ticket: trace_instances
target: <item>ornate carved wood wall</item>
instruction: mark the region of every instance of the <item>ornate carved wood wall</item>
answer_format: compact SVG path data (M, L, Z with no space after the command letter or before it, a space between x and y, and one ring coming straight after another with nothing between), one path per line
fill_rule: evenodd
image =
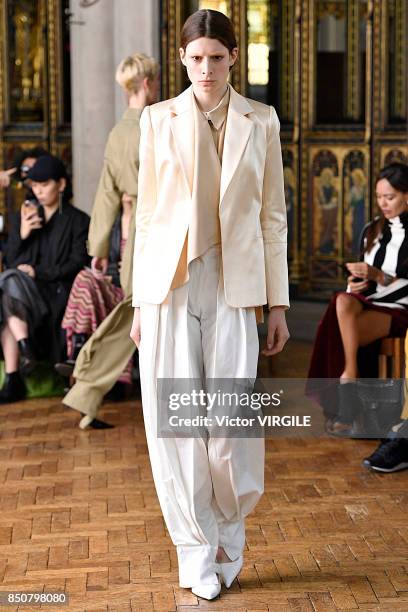
M0 168L7 168L11 167L19 151L40 145L63 158L69 169L71 165L71 155L70 68L69 13L69 0L1 0L0 9ZM12 185L13 195L11 199L18 203L25 191L15 181ZM0 191L0 214L4 214L6 205L4 191Z
M232 76L233 86L243 94L276 106L280 118L289 227L290 266L292 287L297 295L328 295L335 288L344 286L343 262L356 258L361 227L375 213L374 180L380 167L393 160L408 162L407 121L407 40L407 0L212 0L162 0L162 48L164 97L176 96L187 84L178 56L180 28L185 18L197 8L216 8L232 17L239 38L240 60Z

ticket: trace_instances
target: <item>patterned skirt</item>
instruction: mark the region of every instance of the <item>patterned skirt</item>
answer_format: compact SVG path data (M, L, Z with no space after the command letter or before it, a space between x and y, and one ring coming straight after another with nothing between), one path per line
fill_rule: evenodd
M66 331L67 352L68 356L72 355L73 345L73 334L85 334L89 337L123 298L123 289L115 286L107 276L95 276L90 269L83 269L76 277L72 286L61 327ZM131 385L132 360L130 360L118 381Z

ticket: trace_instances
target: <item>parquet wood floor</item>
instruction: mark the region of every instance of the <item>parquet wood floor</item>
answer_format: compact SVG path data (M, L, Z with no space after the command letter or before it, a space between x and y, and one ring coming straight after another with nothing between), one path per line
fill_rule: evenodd
M109 431L79 431L76 413L63 409L59 400L33 400L1 408L0 449L0 590L66 591L70 597L69 607L46 607L51 610L135 612L212 610L241 612L288 611L293 612L347 610L408 610L408 471L386 476L370 473L360 466L360 461L377 444L373 441L305 440L268 440L267 446L265 495L247 522L247 540L244 569L230 590L223 588L220 599L210 602L198 600L190 591L178 588L176 554L165 528L153 485L144 434L140 403L106 404L101 416L117 426ZM39 607L1 607L4 611L40 609Z

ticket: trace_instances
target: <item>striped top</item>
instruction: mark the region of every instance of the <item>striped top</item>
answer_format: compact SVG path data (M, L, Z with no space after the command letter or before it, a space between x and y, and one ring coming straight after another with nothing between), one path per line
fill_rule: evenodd
M376 239L370 251L364 254L364 261L388 274L398 278L387 286L373 283L371 288L364 292L365 297L375 305L396 308L408 309L408 211L399 216L386 220L382 234ZM365 234L369 226L366 226L362 236L365 243Z

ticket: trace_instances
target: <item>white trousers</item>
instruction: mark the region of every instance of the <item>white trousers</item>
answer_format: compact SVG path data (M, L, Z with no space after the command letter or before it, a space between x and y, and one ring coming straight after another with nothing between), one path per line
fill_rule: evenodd
M229 557L234 560L242 553L245 543L244 517L253 509L263 492L264 480L264 440L260 438L157 438L157 378L201 378L204 384L205 378L256 379L259 346L254 308L232 308L225 303L222 273L220 247L213 247L189 264L189 283L170 292L165 302L160 305L141 303L141 340L139 355L144 420L151 464L156 490L167 527L173 542L177 547L180 586L186 588L201 584L217 583L214 564L218 547L222 546Z

